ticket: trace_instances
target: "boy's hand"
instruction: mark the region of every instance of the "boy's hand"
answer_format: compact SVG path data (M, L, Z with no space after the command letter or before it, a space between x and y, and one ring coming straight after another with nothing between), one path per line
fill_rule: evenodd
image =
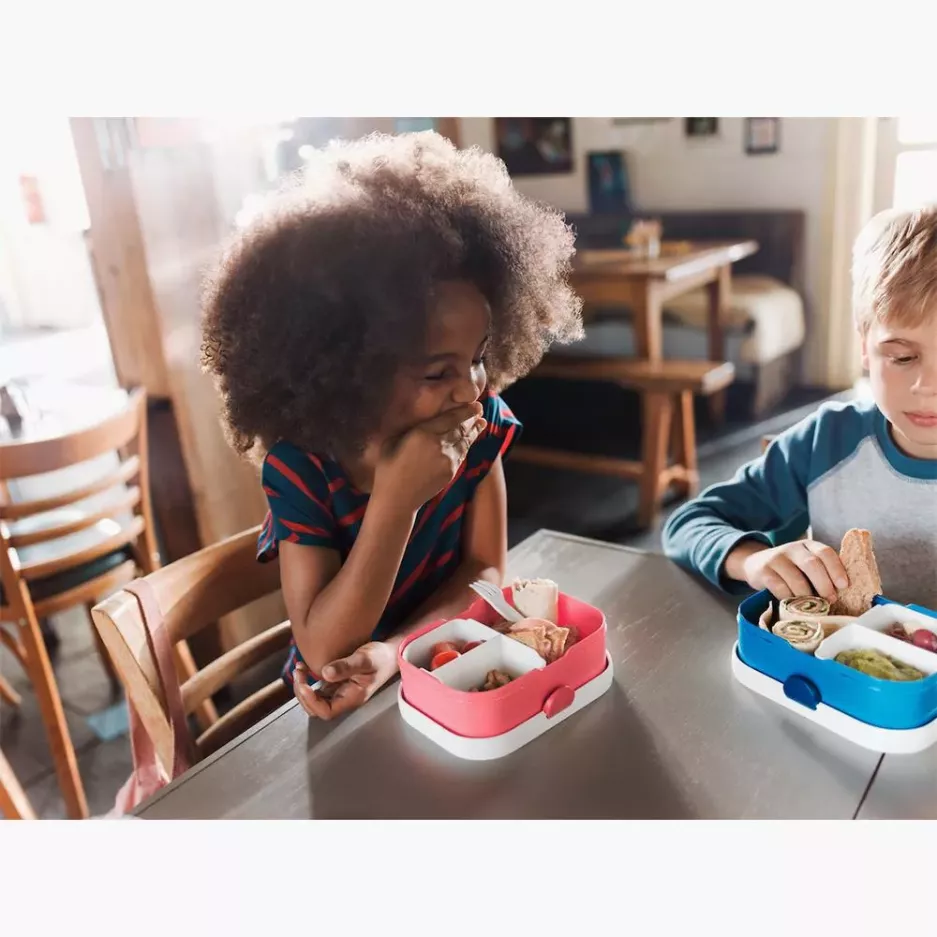
M832 602L840 591L848 586L847 573L836 551L824 544L811 540L802 540L771 548L749 541L742 544L730 553L725 565L726 574L732 578L747 582L754 590L767 589L779 600L799 596L816 594Z
M373 495L387 496L415 511L451 482L472 445L488 424L482 417L482 406L477 402L455 408L415 427L401 437L389 443L385 454L377 466Z
M322 686L315 691L308 685L309 669L302 663L297 664L294 673L294 692L302 707L310 717L328 720L363 705L398 671L396 647L385 642L371 642L359 648L349 656L325 665L322 669Z

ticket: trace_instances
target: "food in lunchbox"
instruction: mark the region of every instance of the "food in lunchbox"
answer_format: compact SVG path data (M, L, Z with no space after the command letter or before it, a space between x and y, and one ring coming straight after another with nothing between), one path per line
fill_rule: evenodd
M454 649L449 649L440 651L432 656L430 664L430 670L434 671L440 667L462 656L459 651Z
M819 620L783 620L776 623L772 629L772 633L784 639L795 649L803 652L812 654L819 646L825 637L823 625Z
M854 649L841 652L835 656L835 661L872 677L885 680L901 682L909 682L923 679L924 674L915 668L899 661L874 649Z
M911 643L917 647L933 653L937 653L937 634L925 628L915 630L910 638Z
M546 620L529 618L511 625L505 635L532 648L548 663L552 663L561 657L565 651L570 629L559 627Z
M513 605L525 618L545 620L555 625L558 623L558 600L559 592L557 584L553 580L537 578L539 579L516 579L511 588Z
M782 600L779 607L779 620L784 621L792 620L801 621L807 619L830 616L830 603L825 599L814 596L799 596Z
M903 624L899 622L893 622L884 629L883 633L889 636L907 643L911 642L911 636Z
M474 688L471 692L483 692L497 689L510 683L513 679L509 673L495 669L487 672L484 684L479 688Z
M846 571L849 581L847 588L840 591L831 609L833 615L861 615L870 609L874 598L882 593L882 585L877 563L872 546L872 538L869 530L851 529L846 532L841 543L840 558Z

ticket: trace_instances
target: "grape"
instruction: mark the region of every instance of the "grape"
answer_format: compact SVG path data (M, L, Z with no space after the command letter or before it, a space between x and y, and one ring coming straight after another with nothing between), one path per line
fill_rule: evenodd
M927 629L922 628L915 631L912 636L912 642L915 646L933 653L937 653L937 634Z

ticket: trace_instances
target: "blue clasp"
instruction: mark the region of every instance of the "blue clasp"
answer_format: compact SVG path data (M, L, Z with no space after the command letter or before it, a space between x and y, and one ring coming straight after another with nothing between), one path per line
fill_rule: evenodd
M818 688L812 681L805 677L795 674L787 678L783 685L784 694L790 699L812 710L816 710L818 705L821 701L821 696Z

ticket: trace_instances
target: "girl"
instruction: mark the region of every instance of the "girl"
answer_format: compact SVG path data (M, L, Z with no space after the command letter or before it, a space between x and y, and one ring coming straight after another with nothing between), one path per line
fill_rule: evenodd
M551 343L581 337L580 303L566 282L574 240L561 215L516 193L501 161L476 149L461 152L433 132L396 136L375 135L353 143L337 142L314 154L302 176L294 179L230 246L209 286L204 315L204 363L219 385L229 437L240 454L263 453L262 483L270 506L257 549L261 562L279 557L283 592L294 639L284 673L309 715L327 719L363 703L397 672L396 651L403 637L428 621L454 616L471 602L470 583L479 578L502 584L507 550L506 492L502 463L521 427L496 392L533 369ZM315 673L324 681L318 690L310 688Z

